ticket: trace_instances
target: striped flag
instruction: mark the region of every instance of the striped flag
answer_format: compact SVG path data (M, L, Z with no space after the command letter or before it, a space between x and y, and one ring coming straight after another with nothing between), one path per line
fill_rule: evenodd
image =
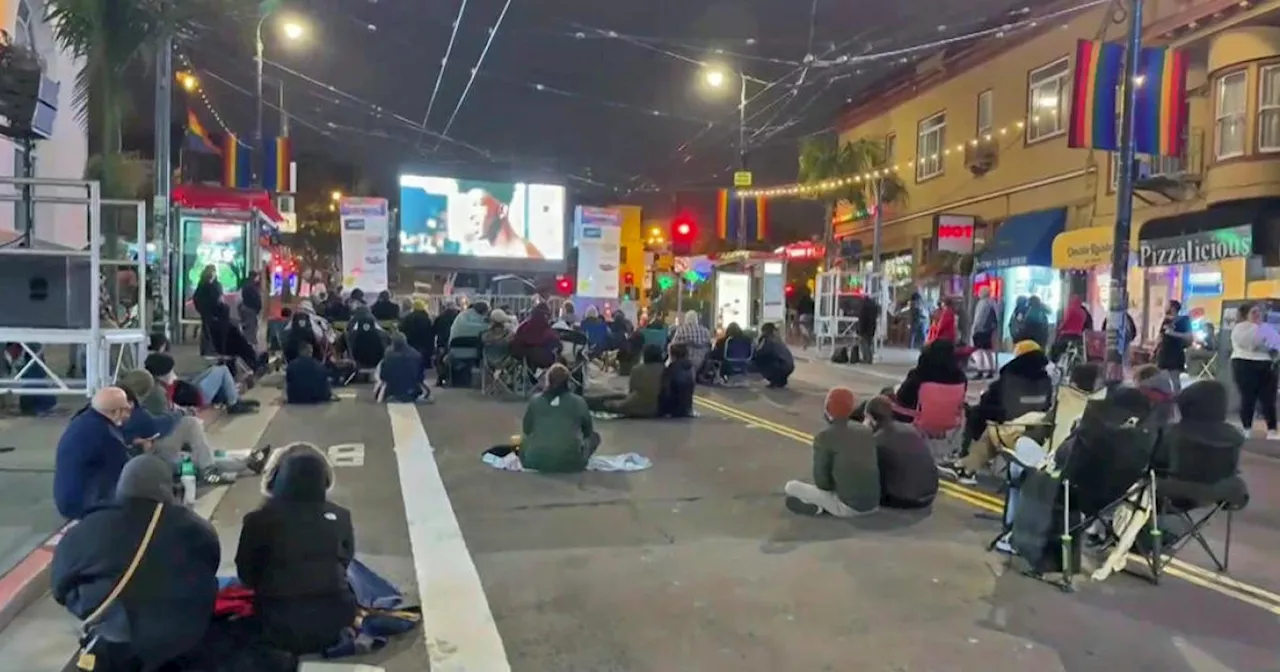
M740 240L755 241L765 241L768 222L766 201L764 197L751 197L739 198L736 192L726 189L718 190L717 199L716 224L718 237L731 242ZM745 223L739 223L743 215L745 213ZM745 224L745 235L742 235L742 224Z
M291 140L286 137L277 137L266 145L263 187L268 191L276 193L290 193L294 191L291 179Z
M1125 49L1120 43L1080 40L1077 44L1068 138L1068 147L1115 151L1119 149L1117 117L1119 110L1120 83L1123 78Z
M1141 49L1138 63L1139 83L1135 110L1135 145L1137 153L1164 156L1182 156L1185 149L1185 136L1187 125L1187 101L1186 80L1188 63L1183 51L1168 48L1150 47Z
M186 128L186 147L194 151L217 154L222 152L211 138L194 111L188 109Z
M222 182L225 187L236 189L249 187L252 182L252 166L251 151L240 144L235 134L228 132L223 137L222 155L223 161Z

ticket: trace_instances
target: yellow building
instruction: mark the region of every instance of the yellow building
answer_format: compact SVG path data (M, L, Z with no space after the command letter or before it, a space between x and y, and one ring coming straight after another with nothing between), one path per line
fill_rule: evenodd
M647 271L645 260L645 225L641 206L631 205L610 206L622 212L620 239L621 239L619 277L619 287L626 287L626 278L631 277L633 286L640 288ZM647 305L647 298L643 292L638 292L643 305Z
M919 60L915 68L860 96L862 101L841 112L841 140L868 138L882 141L910 195L906 204L883 212L882 247L886 258L921 268L937 250L977 245L981 281L994 282L1010 310L1013 296L1036 294L1056 311L1069 294L1085 295L1100 323L1109 295L1111 245L1116 206L1116 158L1107 152L1068 148L1067 134L1075 50L1078 39L1124 40L1124 25L1109 21L1110 10L1102 8L1059 16L1029 30L989 38ZM1190 62L1188 81L1189 130L1183 157L1142 157L1134 209L1130 312L1149 342L1155 336L1168 300L1180 299L1193 314L1217 324L1224 300L1280 296L1280 274L1262 263L1280 263L1280 47L1280 0L1262 3L1215 0L1145 0L1144 46L1170 45L1185 50ZM837 237L856 239L865 253L872 248L870 220L853 220L848 212L837 214ZM1252 233L1250 245L1204 245L1222 231Z

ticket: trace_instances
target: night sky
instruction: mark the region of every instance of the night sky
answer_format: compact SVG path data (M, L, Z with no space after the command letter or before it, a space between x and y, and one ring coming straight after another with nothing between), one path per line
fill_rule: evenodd
M287 5L267 22L266 98L274 104L282 79L298 152L324 152L349 160L383 184L403 170L484 178L564 182L587 197L605 201L641 192L705 191L729 185L736 162L738 83L731 78L721 90L708 90L704 76L709 64L748 76L748 152L758 186L795 180L796 148L801 137L829 130L841 105L856 101L867 86L911 73L917 59L978 40L1002 39L982 30L1034 16L1034 5L997 0L647 0L467 0L456 35L449 44L462 0L314 0ZM253 134L253 24L224 18L179 48L204 81L207 98L230 129L248 139ZM310 33L294 44L280 38L279 23L289 16L305 21ZM197 98L194 107L212 132L221 126ZM277 113L268 109L267 135L274 134ZM439 63L449 51L442 78Z

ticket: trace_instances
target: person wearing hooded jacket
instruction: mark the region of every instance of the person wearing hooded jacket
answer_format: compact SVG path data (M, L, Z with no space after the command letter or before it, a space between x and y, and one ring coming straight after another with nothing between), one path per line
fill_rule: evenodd
M1152 458L1152 467L1160 481L1157 487L1162 496L1172 498L1181 507L1189 509L1224 501L1237 508L1243 507L1248 501L1248 490L1240 474L1241 452L1247 437L1236 427L1228 422L1228 389L1218 380L1205 380L1194 383L1183 390L1176 397L1180 421L1164 427Z
M1053 400L1053 382L1048 370L1050 362L1038 342L1024 339L1014 346L1015 357L1001 368L997 379L982 394L977 405L968 409L966 416L966 439L971 442L967 456L939 467L942 471L951 475L961 484L972 484L976 482L976 474L987 466L996 455L998 447L986 438L989 423L1008 422L1028 412L1043 412L1048 410ZM1020 408L1015 397L1042 397L1046 400L1042 408Z
M326 499L335 482L334 470L317 446L301 442L285 446L271 456L262 480L262 491L267 499L261 507L244 516L236 557L237 575L244 586L254 591L254 614L260 623L262 639L269 646L298 655L318 653L337 642L345 628L354 626L358 602L348 583L346 570L355 556L354 530L350 512Z
M155 529L137 567L117 598L88 630L98 640L91 651L97 658L96 672L151 671L166 669L206 669L186 666L187 661L200 657L201 644L209 627L218 588L217 573L220 561L219 538L210 524L175 500L172 467L158 456L144 455L130 459L121 473L114 502L89 510L78 524L69 529L55 548L51 568L51 587L54 600L82 621L92 615L113 591L132 562L158 505L162 507Z
M689 347L684 343L675 343L670 346L668 361L663 371L659 399L659 412L662 417L682 418L693 417L693 400L695 395L696 379L694 365L690 358Z
M959 367L954 340L936 340L931 342L922 349L915 367L910 370L893 395L893 399L897 406L904 409L917 409L919 405L919 390L924 383L933 383L947 385L968 384L966 373ZM898 421L911 422L912 418L904 416L897 416Z
M522 436L519 455L523 468L548 473L572 473L584 471L588 461L600 445L601 438L594 428L593 418L585 400L570 389L570 372L563 364L556 364L550 367L546 375L546 390L528 403L522 423Z

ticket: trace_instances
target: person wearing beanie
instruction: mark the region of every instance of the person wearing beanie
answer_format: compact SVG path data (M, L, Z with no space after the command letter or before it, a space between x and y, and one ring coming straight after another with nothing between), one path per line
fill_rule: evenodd
M977 473L986 467L998 452L997 442L993 440L988 430L990 423L1004 423L1031 413L1043 413L1048 411L1054 400L1054 383L1049 371L1050 362L1037 340L1023 339L1014 345L1014 358L1000 369L997 379L988 386L981 396L977 405L967 409L964 441L968 446L968 454L961 458L938 466L942 472L964 485L975 485Z
M151 341L151 351L144 360L143 369L151 374L167 401L165 409L147 406L154 413L170 410L173 405L196 408L212 404L221 404L231 414L250 413L256 411L259 406L257 401L241 398L233 372L225 364L216 364L207 368L188 381L180 379L176 373L176 365L173 356L168 352L169 346L168 341L162 337Z
M584 471L590 458L599 447L601 439L594 429L594 421L586 401L571 390L571 373L562 363L549 367L546 377L546 389L529 402L522 423L522 433L519 456L523 468L546 473L574 473Z
M881 483L875 438L872 429L865 424L851 421L850 417L857 406L855 395L849 388L837 387L829 390L824 403L824 412L828 425L814 437L812 471L814 483L791 480L784 487L786 507L792 512L805 515L827 514L845 518L872 512L878 509L881 501Z

